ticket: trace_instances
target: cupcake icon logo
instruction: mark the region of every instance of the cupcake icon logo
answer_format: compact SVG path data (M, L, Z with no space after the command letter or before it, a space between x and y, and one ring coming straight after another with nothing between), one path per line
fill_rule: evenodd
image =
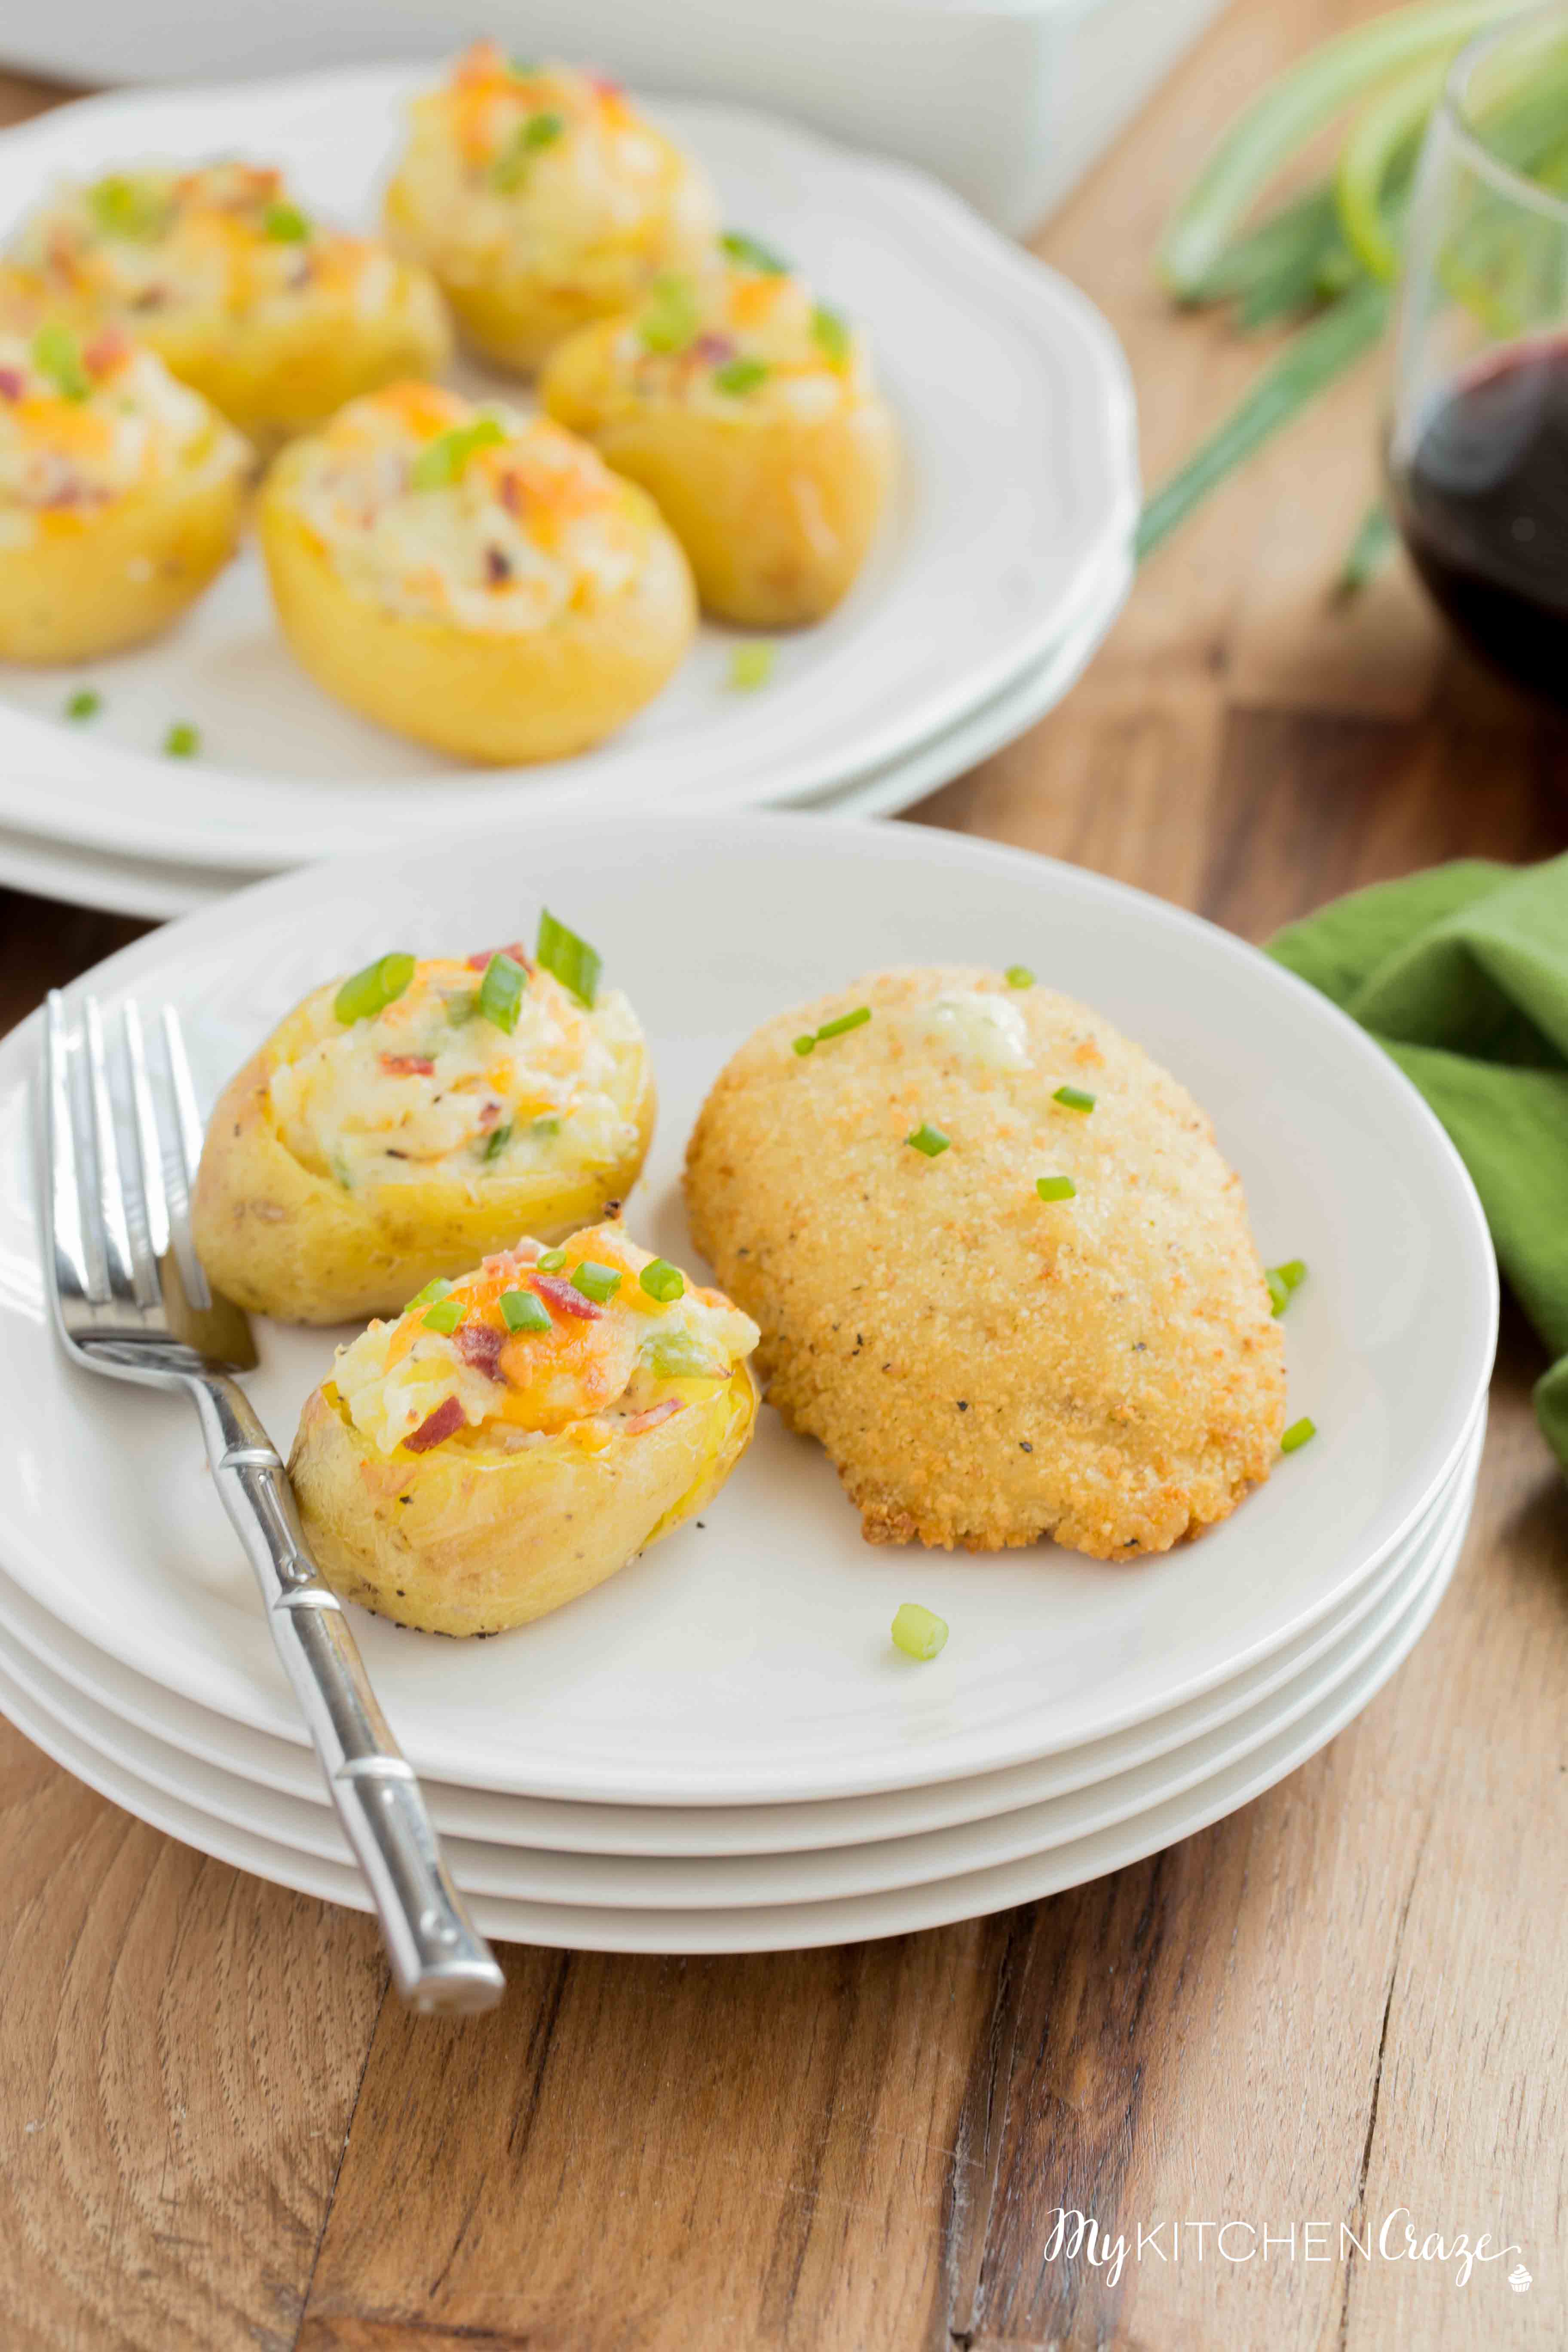
M1521 2262L1508 2274L1509 2285L1517 2294L1522 2294L1528 2291L1532 2283L1531 2275Z

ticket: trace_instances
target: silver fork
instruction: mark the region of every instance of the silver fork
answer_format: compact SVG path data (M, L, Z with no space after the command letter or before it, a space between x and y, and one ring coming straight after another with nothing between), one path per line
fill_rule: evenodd
M196 1406L216 1484L262 1590L273 1640L310 1732L336 1811L373 1895L397 1991L416 2010L466 2014L492 2008L505 1987L500 1966L472 1925L447 1870L419 1784L380 1711L343 1611L310 1557L285 1467L234 1374L258 1361L246 1315L208 1286L189 1240L189 1193L201 1148L201 1129L184 1044L174 1008L163 1006L161 1031L171 1118L162 1119L142 1022L134 1003L122 1008L120 1069L112 1069L102 1011L90 994L79 999L80 1029L73 1029L61 994L47 997L43 1080L47 1150L45 1276L66 1352L81 1366L119 1378L185 1391Z

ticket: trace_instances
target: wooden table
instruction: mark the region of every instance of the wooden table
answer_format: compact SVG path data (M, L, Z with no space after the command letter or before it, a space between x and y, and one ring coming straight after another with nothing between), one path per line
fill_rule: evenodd
M1509 1316L1474 1527L1456 1582L1418 1650L1353 1727L1269 1795L1196 1839L1073 1894L943 1931L837 1950L731 1960L622 1959L510 1949L509 2000L490 2021L416 2024L393 2004L372 1926L207 1862L104 1803L0 1726L0 2340L7 2349L314 2352L719 2352L1123 2347L1126 2352L1483 2352L1564 2344L1563 1691L1568 1682L1568 1497L1528 1409L1540 1350ZM1152 563L1089 677L1045 724L924 805L917 820L1021 843L1142 884L1257 939L1335 891L1464 852L1528 859L1568 841L1568 738L1452 655L1397 569L1347 614L1324 594L1371 488L1375 362L1250 468ZM1139 374L1147 473L1159 478L1258 364L1258 348L1167 312L1146 278L1156 224L1222 121L1269 70L1359 10L1328 0L1241 0L1038 242L1115 320ZM136 925L0 896L0 1026L132 934ZM1452 2263L1338 2259L1342 2220L1360 2236L1403 2207L1417 2230L1518 2242L1536 2284L1511 2295L1497 2264L1456 2286ZM1055 2208L1091 2212L1132 2242L1124 2268L1047 2258ZM1231 2221L1295 2242L1235 2261L1187 2224ZM50 95L13 82L0 105L19 115Z

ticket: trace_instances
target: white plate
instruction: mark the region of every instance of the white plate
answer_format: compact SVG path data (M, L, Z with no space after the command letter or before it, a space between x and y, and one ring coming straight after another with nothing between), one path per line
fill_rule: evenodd
M1131 564L1119 552L1094 582L1088 604L1056 647L973 714L914 751L808 805L826 815L872 815L901 810L1015 739L1056 706L1079 677L1119 614L1131 583ZM127 858L0 828L0 883L64 901L156 919L173 919L230 895L246 878L231 872Z
M480 1895L471 1900L475 1920L488 1937L555 1948L710 1954L805 1948L920 1930L1041 1898L1127 1865L1197 1832L1262 1793L1321 1748L1365 1706L1416 1643L1447 1588L1462 1544L1458 1539L1438 1563L1419 1601L1352 1675L1290 1727L1194 1788L1115 1826L1006 1864L891 1892L797 1906L772 1906L737 1911L637 1911L524 1903ZM354 1908L370 1907L358 1873L226 1823L104 1760L76 1733L26 1698L0 1666L0 1706L30 1738L82 1780L150 1823L227 1863L278 1883Z
M137 942L99 970L96 987L177 1002L209 1090L304 989L398 942L421 950L531 932L538 890L595 941L643 1013L661 1087L661 1130L628 1221L668 1256L687 1254L676 1174L696 1106L734 1044L763 1016L868 968L921 957L1026 961L1142 1040L1204 1102L1244 1180L1265 1261L1300 1255L1312 1269L1288 1320L1293 1412L1312 1413L1321 1434L1201 1543L1115 1570L1047 1546L984 1558L866 1548L825 1455L763 1413L756 1444L710 1508L613 1581L533 1628L462 1646L359 1618L369 1669L412 1759L436 1778L541 1795L645 1803L795 1802L967 1776L1080 1745L1202 1695L1321 1620L1405 1537L1454 1469L1489 1376L1497 1323L1496 1269L1476 1193L1438 1123L1382 1051L1317 993L1253 950L1193 917L1092 875L926 829L753 816L540 826L282 877ZM43 1315L26 1096L39 1034L37 1015L0 1045L0 1414L12 1465L0 1504L0 1559L32 1596L110 1654L201 1704L300 1745L303 1736L185 1406L70 1370ZM283 1444L304 1394L330 1362L328 1338L266 1326L252 1391ZM942 1658L916 1669L889 1647L887 1625L906 1598L934 1607L954 1628ZM701 959L685 953L679 913L701 906Z
M806 796L917 747L997 690L1065 633L1093 570L1128 542L1138 506L1131 389L1115 338L1087 299L917 173L850 155L763 117L694 103L662 110L713 170L728 214L789 250L828 294L867 322L900 423L907 459L889 525L858 588L826 624L780 641L775 676L762 698L726 690L730 635L710 628L667 693L609 744L571 761L505 772L455 769L339 709L299 672L276 633L255 554L234 565L181 628L152 648L93 668L106 708L89 733L58 724L59 676L9 670L0 708L0 824L147 857L257 871L533 814L623 804L732 808ZM26 210L49 179L144 155L241 151L283 163L310 205L340 219L369 221L420 71L388 68L236 88L120 95L64 109L0 136L0 229ZM149 756L174 716L201 727L205 756L195 763Z
M1415 1568L1431 1558L1440 1524L1473 1486L1485 1427L1484 1405L1458 1467L1416 1529L1349 1601L1308 1632L1209 1694L1120 1735L1006 1771L814 1805L669 1809L553 1802L429 1780L424 1783L434 1820L443 1835L568 1854L713 1856L796 1852L903 1837L1032 1808L1153 1761L1223 1727L1338 1652L1396 1585L1408 1586ZM173 1775L158 1782L177 1793L210 1790L210 1769L324 1810L330 1801L315 1757L183 1699L92 1647L0 1576L0 1643L25 1688L26 1657L38 1661L90 1704L100 1748L137 1769L136 1753L116 1748L101 1729L110 1719L149 1735L171 1751Z
M584 1855L448 1834L446 1858L465 1894L628 1909L731 1909L833 1900L911 1886L1037 1854L1127 1820L1192 1788L1291 1727L1341 1685L1414 1609L1469 1518L1475 1490L1474 1456L1431 1533L1372 1610L1324 1655L1224 1724L1143 1764L1100 1777L1078 1790L994 1816L978 1815L940 1832L829 1845L808 1852L693 1858ZM86 1698L28 1652L0 1645L10 1677L59 1722L77 1730L108 1764L124 1764L150 1785L194 1802L218 1820L260 1832L300 1852L347 1864L353 1859L331 1809L267 1790L216 1766L193 1770L189 1759L155 1735L138 1731Z

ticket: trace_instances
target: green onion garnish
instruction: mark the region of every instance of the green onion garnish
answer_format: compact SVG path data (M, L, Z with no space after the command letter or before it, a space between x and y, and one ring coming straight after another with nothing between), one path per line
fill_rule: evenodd
M530 1291L513 1289L502 1294L500 1300L501 1315L508 1329L511 1331L540 1332L552 1328L552 1320L547 1309L540 1299Z
M891 1638L895 1646L911 1658L923 1661L934 1658L945 1645L949 1636L949 1626L942 1618L920 1604L904 1603L898 1609L891 1625Z
M479 992L475 989L450 992L445 999L447 1017L452 1026L462 1026L477 1016L479 1010Z
M484 1162L489 1163L500 1157L510 1141L513 1132L512 1125L498 1126L487 1138L482 1156Z
M1299 1259L1282 1263L1276 1270L1289 1292L1294 1292L1306 1278L1308 1269L1304 1261Z
M560 1117L554 1114L545 1114L535 1118L531 1123L531 1134L542 1138L549 1138L560 1134L562 1123Z
M505 441L504 429L495 418L482 416L465 425L453 427L426 445L416 457L410 472L410 485L415 490L424 491L450 487L459 481L471 457L481 448Z
M762 383L770 373L767 363L755 358L742 356L722 365L715 371L713 381L716 388L726 394L742 395Z
M1306 1276L1307 1269L1304 1261L1293 1260L1266 1270L1265 1277L1272 1303L1272 1312L1276 1318L1284 1312L1291 1296Z
M598 952L545 909L541 912L535 961L552 974L585 1009L593 1010L602 965Z
M1006 969L1005 977L1009 986L1017 989L1026 989L1035 984L1036 976L1030 969L1020 964L1016 964Z
M60 395L71 401L83 401L91 394L91 382L82 363L79 340L71 331L55 320L40 327L33 340L32 357L39 372L48 377Z
M536 1262L538 1270L548 1273L559 1272L566 1264L566 1254L563 1248L555 1248L543 1253Z
M91 688L79 688L70 695L64 707L64 717L72 721L84 721L96 716L102 707L102 697Z
M310 222L305 214L294 205L277 201L268 205L263 216L264 233L269 240L287 243L302 242L310 238Z
M646 1345L644 1352L649 1368L658 1379L676 1379L711 1375L716 1370L711 1352L688 1332L678 1328L657 1330Z
M666 273L653 279L646 304L638 319L638 331L644 346L653 352L674 353L684 350L695 337L700 324L700 310L695 289L689 279Z
M670 1303L681 1297L685 1289L684 1277L677 1268L661 1258L657 1258L640 1271L638 1279L640 1287L649 1296L661 1304Z
M88 203L98 228L107 236L140 241L154 240L165 227L171 209L167 197L156 184L127 174L111 174L88 190Z
M163 748L166 756L174 758L188 758L195 756L200 749L200 734L196 727L189 722L178 721L172 724L166 733Z
M1265 1279L1271 1303L1271 1314L1276 1319L1283 1313L1289 1302L1290 1292L1276 1270L1265 1269Z
M837 1037L868 1023L873 1015L869 1006L861 1006L820 1026L816 1034L816 1042L820 1043Z
M815 1033L806 1033L795 1037L793 1041L793 1051L798 1055L805 1056L814 1050L816 1041Z
M951 1147L951 1138L928 1122L923 1122L904 1138L906 1144L930 1159L934 1159Z
M732 651L728 674L728 685L731 690L745 692L758 689L769 683L774 666L777 652L770 643L754 641L738 646Z
M584 1296L596 1303L603 1304L610 1298L619 1287L622 1276L617 1269L592 1261L582 1261L570 1276L573 1286Z
M1096 1101L1094 1095L1065 1084L1055 1090L1052 1099L1075 1112L1087 1114L1094 1108Z
M786 275L790 265L760 241L744 232L730 231L722 234L720 239L721 248L730 258L743 267L766 275Z
M466 1311L463 1302L451 1297L437 1300L426 1309L422 1318L423 1327L441 1334L449 1336L461 1321Z
M432 1303L448 1297L453 1285L446 1278L437 1277L428 1283L407 1302L403 1311L406 1315Z
M504 192L514 191L523 183L531 156L562 138L565 127L563 118L557 112L546 111L534 114L518 127L508 147L490 170L491 184Z
M527 981L526 970L505 951L495 952L487 965L478 994L478 1009L479 1015L508 1034L514 1033Z
M832 364L841 366L847 361L851 348L851 334L847 322L840 314L825 305L818 304L812 312L811 331L815 341Z
M377 1014L404 993L414 975L416 961L411 953L395 951L381 957L342 982L334 1000L334 1015L344 1026Z
M1302 1417L1285 1431L1280 1441L1281 1454L1289 1454L1298 1450L1316 1435L1316 1425L1310 1417Z
M1042 1202L1054 1202L1076 1197L1076 1185L1071 1179L1063 1175L1039 1177L1036 1182L1036 1192Z

